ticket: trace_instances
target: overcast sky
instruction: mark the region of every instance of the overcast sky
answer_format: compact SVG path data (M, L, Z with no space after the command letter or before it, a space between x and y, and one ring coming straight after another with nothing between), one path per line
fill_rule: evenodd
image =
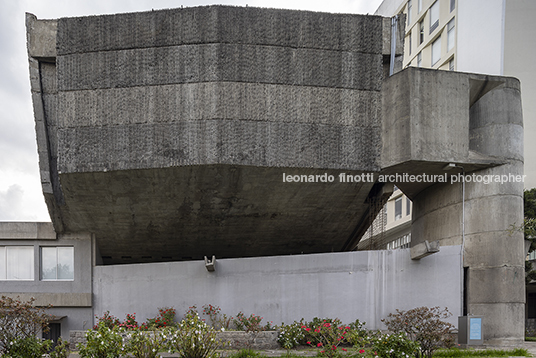
M332 0L328 1L312 0L237 0L233 1L157 0L0 0L0 50L2 61L0 68L0 221L50 221L41 190L38 163L33 114L30 91L25 29L25 12L33 13L40 19L53 19L61 17L119 13L189 6L216 4L230 4L235 5L310 10L343 13L374 13L382 0Z

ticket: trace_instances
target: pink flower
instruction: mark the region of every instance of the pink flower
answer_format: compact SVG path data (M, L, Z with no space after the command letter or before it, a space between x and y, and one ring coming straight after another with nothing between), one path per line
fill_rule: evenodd
M306 331L310 331L312 329L310 328L306 328Z
M321 342L317 344L317 347L321 347L322 345L322 343Z

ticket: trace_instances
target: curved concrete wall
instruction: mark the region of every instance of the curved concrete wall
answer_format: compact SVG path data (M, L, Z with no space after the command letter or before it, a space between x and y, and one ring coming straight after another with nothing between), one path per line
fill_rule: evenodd
M512 227L523 223L523 181L523 150L522 135L523 127L520 100L519 82L513 79L504 79L504 83L481 97L469 110L470 131L469 144L470 150L499 159L505 164L495 167L466 173L467 175L500 176L509 180L504 183L465 182L465 234L464 267L468 269L465 278L467 314L484 316L484 334L488 344L518 342L524 334L523 325L519 323L524 321L524 251L523 232L512 231ZM443 245L462 244L462 218L463 212L462 183L449 184L437 184L428 188L413 198L413 218L412 237L416 242L440 240ZM454 168L451 174L456 175L463 172L460 168Z

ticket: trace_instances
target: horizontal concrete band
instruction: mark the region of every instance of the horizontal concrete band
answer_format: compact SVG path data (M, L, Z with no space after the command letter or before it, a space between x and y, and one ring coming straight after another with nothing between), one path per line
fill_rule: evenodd
M59 172L72 172L157 168L173 166L215 164L226 164L259 166L346 169L369 171L379 171L380 128L302 123L293 123L229 120L204 120L149 124L133 124L99 127L87 127L60 129L58 133L59 153Z
M145 86L165 84L222 81L251 82L378 90L380 90L382 78L382 55L378 54L283 47L220 43L109 51L59 56L57 60L58 80L58 87L60 91L117 87Z
M382 53L382 18L378 16L370 16L256 8L244 8L224 6L211 6L113 15L72 18L63 18L58 21L58 31L57 42L59 55L71 53L146 47L152 47L213 42L219 42L276 45L304 48L316 48L336 50L351 50L375 53Z
M52 223L48 222L0 222L0 240L23 239L48 240L56 240L56 234L53 228Z
M217 118L226 119L244 119L277 122L309 123L360 126L374 126L380 124L380 112L381 94L377 91L370 91L317 87L228 82L199 83L123 88L104 89L91 91L59 92L59 126L63 128L70 127L112 125L134 123L155 123ZM54 98L45 98L45 102L54 101Z
M92 307L92 293L2 293L1 295L24 301L28 301L32 298L35 298L34 305L40 307L51 305L54 307Z

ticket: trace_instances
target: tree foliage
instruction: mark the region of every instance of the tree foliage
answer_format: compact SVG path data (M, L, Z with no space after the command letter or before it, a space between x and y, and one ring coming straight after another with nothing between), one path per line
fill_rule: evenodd
M35 298L32 298L28 301L23 301L4 296L0 298L0 353L9 353L10 349L17 342L35 338L39 332L48 330L48 324L50 317L45 312L48 307L34 307Z

